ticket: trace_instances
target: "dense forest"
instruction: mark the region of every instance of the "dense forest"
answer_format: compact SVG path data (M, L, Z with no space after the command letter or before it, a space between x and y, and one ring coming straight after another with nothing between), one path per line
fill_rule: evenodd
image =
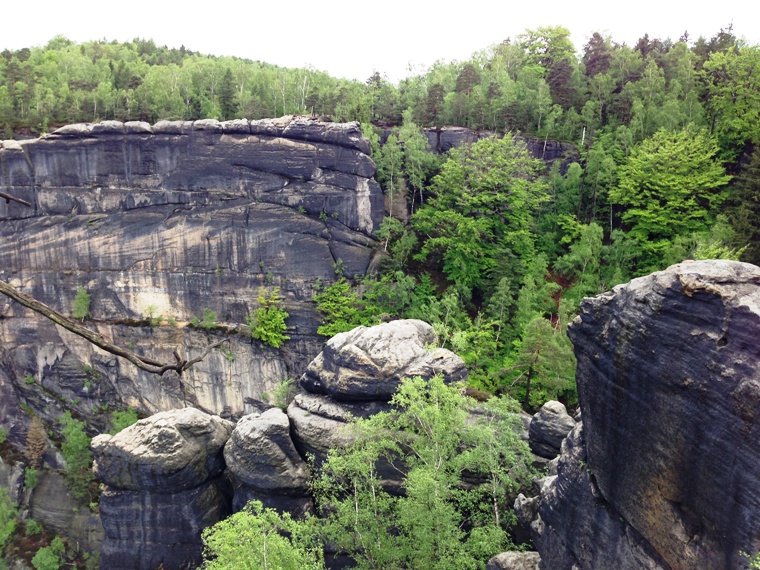
M311 68L289 69L239 58L206 56L184 49L168 49L143 38L126 43L100 41L76 44L59 35L43 47L0 52L0 125L7 137L37 135L65 123L106 120L217 119L277 117L286 114L308 114L335 121L360 120L369 139L390 213L376 236L387 255L378 276L353 276L336 263L336 280L314 298L325 319L320 331L327 336L351 327L397 317L421 317L435 325L441 344L454 349L468 361L472 389L511 394L533 409L550 397L574 402L574 359L565 330L583 296L596 294L626 280L688 258L727 257L760 262L760 149L760 48L739 41L728 27L709 38L658 39L643 35L633 47L595 33L578 51L565 27L532 29L476 53L466 62L438 62L421 75L408 77L395 86L375 72L365 83L338 79ZM440 156L428 151L424 129L455 125L498 135ZM548 167L528 154L516 135L568 141L579 149L579 161Z

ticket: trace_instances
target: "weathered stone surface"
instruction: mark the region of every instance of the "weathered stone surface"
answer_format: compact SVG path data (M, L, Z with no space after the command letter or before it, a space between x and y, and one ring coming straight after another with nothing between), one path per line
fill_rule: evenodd
M560 170L563 174L571 162L577 162L581 159L578 150L574 145L561 141L519 136L514 138L522 142L533 156L544 161L550 166L556 161L560 161ZM453 148L458 148L464 145L471 144L481 139L493 136L500 136L504 134L490 131L476 131L463 127L448 126L437 129L429 129L425 132L430 150L437 153L447 152Z
M521 494L514 504L521 524L530 526L535 548L541 554L542 568L557 570L568 570L614 568L625 570L645 569L660 570L667 568L658 554L636 530L626 523L619 513L604 500L594 482L594 473L589 466L585 454L582 423L578 425L562 443L562 454L559 459L557 476L547 481L536 499L527 499Z
M552 459L559 454L562 441L573 428L576 422L568 413L564 405L556 401L548 401L541 408L532 418L529 428L529 444L532 452L541 457Z
M316 283L335 280L334 265L340 257L349 275L366 273L372 261L373 233L383 216L381 190L371 177L375 169L358 124L335 124L290 117L256 122L162 121L153 126L138 122L69 125L39 139L1 144L0 153L0 190L34 204L32 208L0 199L0 278L67 314L79 286L91 293L91 326L110 339L160 360L172 361L175 348L188 359L200 354L208 341L206 332L185 326L206 308L216 312L220 325L244 331L244 317L256 307L259 288L281 288L291 340L277 351L234 335L229 347L235 359L229 360L217 350L181 378L168 373L161 381L90 346L42 318L0 299L0 407L7 406L14 446L26 422L15 401L24 400L49 423L62 413L62 400L97 430L106 429L105 420L92 409L132 406L145 415L189 404L209 412L238 417L255 410L245 403L274 388L277 382L302 372L324 343L315 330L321 321L311 301ZM165 317L162 326L147 327L148 312ZM30 374L40 380L36 386L25 387L23 379ZM94 371L86 380L83 369Z
M326 396L306 393L302 393L296 396L288 408L287 413L291 423L293 440L296 447L302 456L314 455L319 463L325 458L329 449L342 447L350 443L352 439L344 429L353 417L368 417L376 413L389 410L390 406L383 402L363 402L359 403L343 402L337 402Z
M92 512L88 505L78 500L71 495L67 484L62 475L55 471L49 470L40 470L38 477L38 483L29 496L29 517L44 525L44 527L55 534L65 536L77 544L83 551L92 552L99 552L104 536L100 516Z
M311 503L308 493L309 475L308 467L297 451L290 436L290 422L284 412L278 408L272 408L260 414L256 413L245 416L239 420L224 450L224 456L235 490L233 502L233 510L239 510L251 499L265 497L266 506L292 511L294 502L306 505Z
M463 360L450 351L443 349L427 350L427 346L434 342L435 338L431 325L419 320L399 320L371 327L359 327L331 338L322 351L309 365L300 382L309 392L327 394L338 400L387 400L391 398L403 378L418 376L428 379L439 372L448 382L466 380L467 372Z
M506 552L495 556L487 562L486 570L539 570L541 560L540 555L536 552Z
M230 515L229 492L225 478L221 476L197 487L176 493L167 494L149 491L122 491L106 487L101 497L100 510L105 535L100 556L100 568L114 570L194 569L200 566L202 550L201 531Z
M103 434L94 438L91 445L94 455L94 472L101 482L115 489L155 491L161 493L169 493L193 488L218 475L224 468L223 449L233 429L233 423L216 416L210 416L192 407L160 413L139 421L114 436Z
M611 292L583 302L580 315L569 329L578 360L577 381L584 422L565 440L555 482L543 489L534 528L536 545L548 568L608 568L729 569L747 565L739 551L756 552L760 544L760 451L756 445L760 431L760 267L729 261L701 261L683 263L617 287Z

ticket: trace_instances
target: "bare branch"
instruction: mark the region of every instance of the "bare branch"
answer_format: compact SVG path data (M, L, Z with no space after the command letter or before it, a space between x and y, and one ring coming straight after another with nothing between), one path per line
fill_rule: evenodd
M139 368L148 372L161 375L168 371L175 371L180 375L191 366L201 361L214 349L222 345L227 339L222 340L208 346L200 356L189 361L181 358L175 349L174 353L175 363L171 364L165 363L143 356L112 343L100 335L86 328L76 321L0 280L0 293L4 294L24 306L32 310L73 333L78 335L107 352L126 359Z
M6 203L10 201L14 201L26 206L31 207L33 207L31 203L27 202L27 201L0 191L0 198L4 198L6 201Z

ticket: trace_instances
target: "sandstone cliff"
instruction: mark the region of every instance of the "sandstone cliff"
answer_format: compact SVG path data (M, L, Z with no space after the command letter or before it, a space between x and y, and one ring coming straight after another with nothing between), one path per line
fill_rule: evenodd
M760 267L731 261L685 262L618 287L611 292L584 301L570 332L578 361L577 380L583 420L563 443L556 476L546 481L538 499L518 498L518 509L524 521L529 522L545 568L589 570L602 568L690 570L744 568L748 560L740 552L757 553L760 547L760 369Z
M298 375L321 348L322 339L315 334L318 321L311 299L316 282L335 279L335 264L340 259L347 275L367 273L372 257L372 234L382 218L382 195L372 177L376 168L357 124L328 124L305 119L284 118L277 120L214 122L106 122L93 125L69 125L37 140L0 142L0 191L31 203L0 202L0 278L67 314L71 312L77 287L84 287L91 296L92 327L116 343L169 362L175 348L189 357L198 356L210 333L183 326L209 308L229 330L243 329L245 316L257 306L258 289L279 287L286 303L290 340L281 350L267 348L244 334L233 334L227 357L217 350L181 378L171 374L159 379L105 353L3 298L0 302L0 413L14 443L22 444L28 418L18 407L24 403L50 422L68 407L102 428L105 420L99 416L108 407L130 405L146 414L190 404L213 413L236 416L256 410L254 401L288 375ZM160 326L149 327L147 317L165 317Z

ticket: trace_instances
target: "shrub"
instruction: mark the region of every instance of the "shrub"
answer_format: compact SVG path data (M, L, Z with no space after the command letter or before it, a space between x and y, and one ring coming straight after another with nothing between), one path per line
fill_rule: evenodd
M109 432L112 436L137 422L138 418L136 410L128 406L127 410L117 410L111 413L110 420L112 428Z
M274 288L268 296L263 288L259 290L258 299L259 307L246 317L251 336L274 348L278 348L291 337L285 334L287 327L285 321L289 315L280 305L282 301L278 289Z
M90 316L90 308L91 296L84 288L79 286L74 300L73 313L73 317L76 319L83 320Z
M29 519L26 524L25 536L32 536L37 535L41 533L43 529L41 525L36 521L32 519Z
M39 475L38 470L34 467L26 467L24 473L24 486L25 490L30 491L34 489L37 485L39 481Z
M66 465L66 478L73 495L80 499L89 501L91 498L89 488L94 479L91 469L92 455L90 448L91 439L84 431L84 422L74 419L68 410L57 419L62 427L62 433L64 440L61 449Z
M15 505L9 495L8 489L4 487L0 487L0 554L4 550L5 546L15 531L17 522L17 510Z

